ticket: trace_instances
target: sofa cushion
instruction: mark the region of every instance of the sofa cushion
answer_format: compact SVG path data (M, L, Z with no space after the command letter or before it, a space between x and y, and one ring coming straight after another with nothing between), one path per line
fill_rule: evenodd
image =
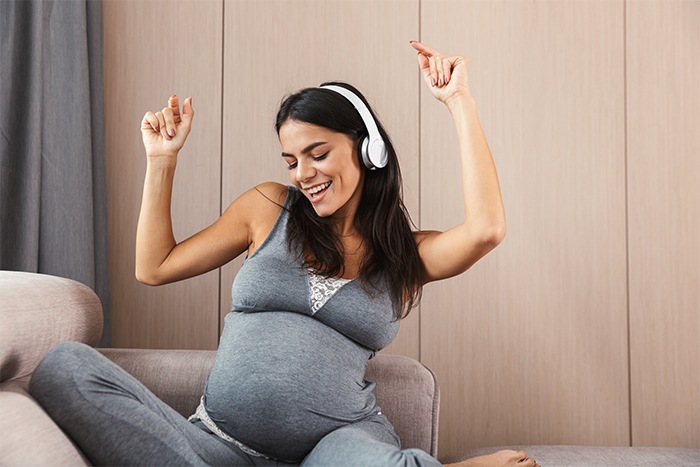
M517 446L470 449L456 456L447 456L440 460L444 463L456 462L473 457L492 453L502 449L523 450L543 467L588 466L602 467L609 466L642 466L687 467L700 465L700 449L648 447L613 447L546 445L544 446Z

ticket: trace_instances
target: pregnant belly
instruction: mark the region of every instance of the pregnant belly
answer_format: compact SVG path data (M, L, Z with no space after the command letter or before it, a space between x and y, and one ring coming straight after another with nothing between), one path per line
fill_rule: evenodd
M335 429L363 418L375 411L374 385L363 380L366 363L372 352L311 317L297 313L264 311L253 313L230 313L226 319L226 325L205 393L205 406L212 420L226 433L261 453L280 460L298 463L322 437Z

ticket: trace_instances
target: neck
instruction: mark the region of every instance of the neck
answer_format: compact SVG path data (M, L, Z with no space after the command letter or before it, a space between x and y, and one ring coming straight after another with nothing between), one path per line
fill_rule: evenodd
M344 238L354 236L358 234L357 230L354 225L354 216L342 218L337 220L336 224L333 225L332 230L339 236Z

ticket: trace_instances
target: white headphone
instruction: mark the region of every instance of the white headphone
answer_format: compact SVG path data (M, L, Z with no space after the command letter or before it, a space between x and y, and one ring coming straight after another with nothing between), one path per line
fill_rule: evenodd
M376 123L368 109L364 103L359 97L349 90L343 87L335 85L326 85L320 87L334 91L342 95L350 101L359 113L363 121L368 132L368 137L363 137L359 144L359 148L363 163L368 168L372 170L385 167L388 162L388 153L384 142L380 134Z

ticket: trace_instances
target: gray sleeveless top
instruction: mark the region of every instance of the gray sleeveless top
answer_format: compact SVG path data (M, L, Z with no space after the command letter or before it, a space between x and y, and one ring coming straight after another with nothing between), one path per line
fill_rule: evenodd
M206 386L203 402L208 416L224 433L266 456L289 462L300 462L323 436L338 428L379 412L373 393L374 384L364 380L366 364L376 351L388 345L398 333L399 323L393 319L391 299L383 284L370 294L364 290L358 279L331 284L325 300L313 299L310 286L319 279L311 274L295 252L290 252L287 245L288 207L302 194L290 185L283 208L270 234L260 247L245 261L233 283L231 312L227 315L216 358Z

